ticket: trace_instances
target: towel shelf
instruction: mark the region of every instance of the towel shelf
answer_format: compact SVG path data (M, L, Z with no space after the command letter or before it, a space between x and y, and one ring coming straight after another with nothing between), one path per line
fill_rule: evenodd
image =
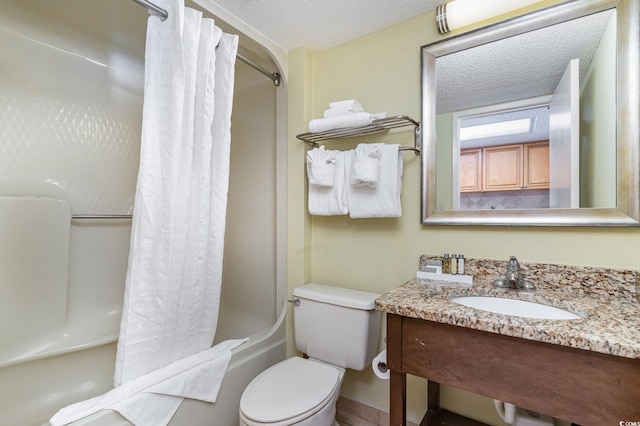
M390 129L410 126L414 127L414 147L401 147L400 151L414 151L416 155L420 155L421 149L421 127L420 123L405 115L401 115L374 120L371 124L364 126L334 129L322 132L312 133L305 133L297 135L298 139L309 143L318 148L319 142L330 139L354 137L382 132Z

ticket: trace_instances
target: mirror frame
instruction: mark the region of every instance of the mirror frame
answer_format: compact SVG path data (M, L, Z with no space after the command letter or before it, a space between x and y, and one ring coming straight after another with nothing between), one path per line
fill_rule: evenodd
M421 47L421 78L422 129L421 180L421 224L426 225L496 225L519 226L640 226L640 65L639 0L572 0L486 27L426 45ZM613 8L617 9L617 62L616 67L617 89L617 122L616 127L617 187L616 208L497 210L463 210L454 211L436 210L436 58L453 53L597 12Z

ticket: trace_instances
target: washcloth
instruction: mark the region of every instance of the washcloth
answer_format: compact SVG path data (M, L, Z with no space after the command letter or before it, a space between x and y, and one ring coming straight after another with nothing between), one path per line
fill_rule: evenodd
M352 160L349 177L349 184L357 186L368 186L374 189L378 183L380 172L380 161L384 144L380 143L374 144L359 144L354 151L352 156Z
M323 114L323 118L329 118L336 117L342 115L352 114L362 112L364 111L362 105L358 101L354 100L347 100L343 101L333 102L329 104L329 109L325 110Z
M136 426L158 426L167 424L185 397L215 403L225 373L232 356L232 350L249 339L235 339L225 341L209 349L187 357L119 386L100 396L65 407L56 413L50 420L50 426L60 426L79 420L104 409L111 409L117 411Z
M399 144L388 145L384 145L380 162L380 175L377 187L347 185L347 197L349 214L351 218L394 217L401 217L401 199L402 185L403 163L399 150ZM350 173L351 166L350 161L346 163L347 173Z
M348 213L345 184L346 179L345 170L345 159L351 155L350 152L335 151L335 169L334 182L333 186L320 186L309 184L308 199L308 210L310 214L326 216L331 215L344 215Z
M386 113L375 113L359 112L353 114L341 115L336 117L328 118L312 119L309 123L309 130L314 133L341 128L365 126L372 123L373 120L386 117Z
M307 154L307 172L310 185L321 186L333 186L335 178L336 151L327 150L322 145L321 147L311 149Z

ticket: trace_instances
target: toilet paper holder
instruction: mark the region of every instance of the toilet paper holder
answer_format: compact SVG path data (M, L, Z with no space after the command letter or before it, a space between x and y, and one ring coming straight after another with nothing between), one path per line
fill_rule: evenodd
M390 377L390 373L386 360L387 351L384 350L376 356L372 361L372 368L375 375L379 378L383 380L388 380Z

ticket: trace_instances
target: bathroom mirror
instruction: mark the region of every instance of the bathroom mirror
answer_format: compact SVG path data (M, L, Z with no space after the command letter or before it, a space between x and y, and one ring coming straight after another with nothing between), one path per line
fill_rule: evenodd
M422 155L421 218L424 225L640 226L639 197L640 121L639 0L573 0L434 43L422 47ZM546 190L552 194L579 194L565 202L548 202L533 206L519 201L507 207L478 207L461 204L460 168L461 158L460 128L466 120L479 122L494 114L519 112L529 107L549 110L551 134L548 145L549 154L540 155L548 160ZM530 168L526 159L529 145L511 136L501 136L496 140L505 146L520 146L513 156L505 155L507 166L526 178ZM490 148L480 147L475 166L479 180L489 180ZM564 92L558 88L571 72L577 77L568 85L580 113L567 111ZM500 189L499 195L504 197L533 193L522 181L519 188ZM572 170L571 190L558 184L559 176ZM557 129L556 124L563 121L573 123L573 133ZM486 184L474 190L478 196L496 190ZM573 148L563 157L556 153L569 143L563 141L573 141ZM556 50L561 50L560 59L549 59ZM593 165L607 156L609 164ZM586 34L598 34L593 41L587 40ZM532 58L533 68L522 68ZM485 76L486 81L475 81L478 76ZM605 189L592 189L603 184Z

